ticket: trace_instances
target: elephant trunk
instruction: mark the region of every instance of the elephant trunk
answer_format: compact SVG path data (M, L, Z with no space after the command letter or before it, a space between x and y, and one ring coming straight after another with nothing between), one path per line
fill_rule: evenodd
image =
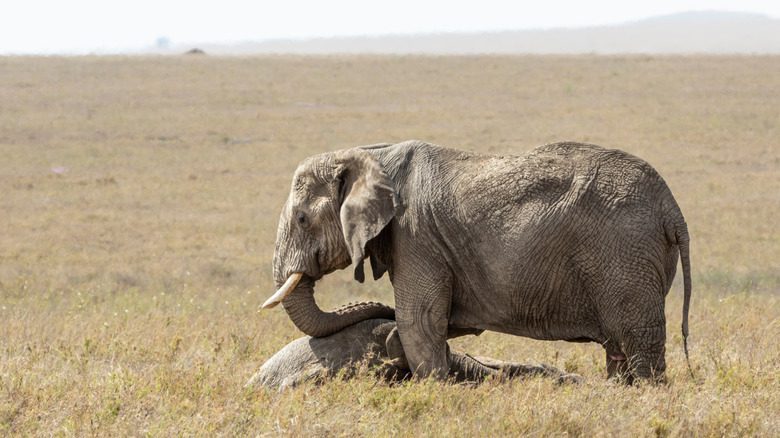
M313 284L309 281L302 281L295 290L286 297L282 302L283 307L296 327L304 333L313 337L325 337L337 332L349 326L364 320L376 318L395 319L394 309L383 304L374 302L363 302L346 306L331 312L323 312L316 303L313 294Z

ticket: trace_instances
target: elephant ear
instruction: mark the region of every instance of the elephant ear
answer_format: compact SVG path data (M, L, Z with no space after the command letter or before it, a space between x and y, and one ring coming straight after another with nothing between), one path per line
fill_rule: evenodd
M363 262L366 256L366 244L378 235L395 215L396 195L392 182L375 159L367 152L356 148L342 153L338 160L338 177L340 184L340 217L343 233L353 265L355 279L362 283L365 277L363 267Z

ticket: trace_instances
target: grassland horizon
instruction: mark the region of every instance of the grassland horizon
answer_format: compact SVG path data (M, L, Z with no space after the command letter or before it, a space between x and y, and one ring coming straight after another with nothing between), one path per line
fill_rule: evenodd
M259 57L0 57L0 434L15 435L244 435L248 434L321 435L507 435L776 436L780 431L780 346L780 231L774 219L780 214L780 74L780 56L451 56L345 56L325 57L269 56ZM626 387L605 381L603 350L597 345L538 341L493 333L451 341L458 350L509 360L546 363L587 378L581 386L556 386L543 378L470 387L425 381L389 387L366 376L278 393L243 389L243 384L272 353L300 335L281 311L257 312L257 307L273 290L270 265L278 217L297 163L311 154L365 144L414 139L482 153L522 154L538 145L561 140L582 141L621 149L648 160L668 182L686 217L692 240L693 296L691 312L691 359L696 378L688 377L680 333L681 277L666 300L668 385ZM367 299L393 304L388 280L358 285L347 272L336 272L318 284L317 301L325 308Z

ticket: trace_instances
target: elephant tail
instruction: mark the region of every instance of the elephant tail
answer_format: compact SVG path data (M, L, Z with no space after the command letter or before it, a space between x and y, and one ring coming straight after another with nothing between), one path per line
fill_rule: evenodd
M683 219L675 228L675 236L679 251L683 271L684 291L684 296L682 322L682 332L685 356L689 371L693 378L693 372L690 363L688 349L688 341L689 329L688 324L690 303L692 288L689 251L690 238L688 232L687 225Z

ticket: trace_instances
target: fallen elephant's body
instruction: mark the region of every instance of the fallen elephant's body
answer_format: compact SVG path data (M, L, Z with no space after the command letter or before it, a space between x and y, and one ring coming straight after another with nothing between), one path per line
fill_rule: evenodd
M307 381L315 381L339 375L350 378L361 366L374 370L379 377L392 381L406 380L412 375L406 362L397 332L395 321L384 319L369 319L348 327L330 336L319 338L305 336L289 343L262 365L260 369L248 382L246 386L261 386L281 389L295 386ZM523 376L540 375L554 378L561 382L575 382L580 380L579 376L562 372L556 368L545 365L524 365L452 352L455 358L449 371L449 377L458 382L479 382L499 370L505 376L511 378Z

